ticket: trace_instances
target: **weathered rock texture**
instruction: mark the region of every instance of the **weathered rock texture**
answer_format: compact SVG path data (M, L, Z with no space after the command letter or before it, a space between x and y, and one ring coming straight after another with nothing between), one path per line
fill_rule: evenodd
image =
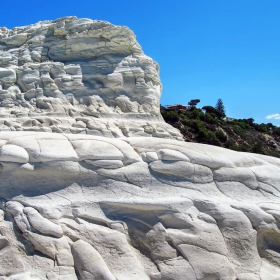
M158 73L159 68L157 63L143 53L132 31L125 27L113 25L107 22L79 19L75 17L67 17L57 20L39 22L33 25L10 29L0 28L0 130L9 130L13 131L26 130L50 132L81 133L110 137L139 136L153 136L167 138L181 139L180 132L165 123L160 115L159 102L162 88Z
M275 280L280 279L280 160L272 157L235 152L218 147L155 137L126 137L114 138L78 133L55 133L34 131L2 131L0 135L0 279L19 280L29 279L68 280L80 279L133 280ZM72 26L93 21L68 19L59 21L59 25L53 21L19 29L23 31L1 40L6 43L23 44L32 37L17 35L31 32L36 34L38 43L45 40L42 26L46 26L46 32L52 32L66 39L70 35L63 33ZM51 117L55 112L55 106L70 106L63 97L44 96L53 107L42 109L42 119L74 120L70 115ZM30 110L39 110L36 106L24 109L21 102L10 107L22 111L23 116L16 114L13 121L20 123L26 113L31 123L40 116L32 117ZM78 60L81 55L92 56L91 52L81 53L80 47L88 45L83 38L70 56ZM127 41L131 33L127 29L100 22L93 22L98 25L126 31L123 41ZM73 107L80 114L91 107L81 102ZM52 53L55 59L67 60L66 51ZM3 106L4 118L11 119L11 112L8 106ZM141 127L141 122L157 122L142 119L134 123L134 128ZM73 132L64 122L60 129ZM49 37L48 44L55 45L54 37ZM140 105L143 92L133 99L139 98ZM151 119L157 114L147 113ZM26 130L31 130L35 126L26 126ZM134 41L135 48L139 50L139 45ZM114 123L114 116L110 116L110 121ZM35 79L31 74L30 84ZM101 122L97 120L98 128Z

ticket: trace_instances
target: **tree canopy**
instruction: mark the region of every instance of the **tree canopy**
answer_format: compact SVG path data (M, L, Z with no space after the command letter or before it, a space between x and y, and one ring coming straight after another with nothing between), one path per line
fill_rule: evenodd
M190 100L188 103L189 106L195 107L200 101L200 99L193 99L194 100Z
M203 108L201 109L206 111L206 113L211 114L215 116L220 119L224 118L225 116L225 114L221 111L211 106L206 106L202 107Z
M219 98L217 101L215 108L221 112L225 115L227 115L225 113L225 109L222 99Z

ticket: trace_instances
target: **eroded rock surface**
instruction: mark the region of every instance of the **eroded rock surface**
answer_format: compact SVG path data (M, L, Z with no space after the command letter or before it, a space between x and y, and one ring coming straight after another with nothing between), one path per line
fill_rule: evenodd
M161 89L157 64L151 59L144 55L133 34L128 28L115 26L106 22L68 17L63 19L42 22L29 26L11 29L0 28L0 170L0 280L22 280L37 279L60 280L225 280L280 280L280 159L260 155L241 153L213 146L182 142L179 132L163 122L159 112L159 100Z
M34 132L1 132L2 151L6 147L16 146L13 156L1 159L2 172L0 176L1 184L0 260L3 279L15 279L8 274L26 274L27 279L206 279L259 279L263 280L280 279L280 159L263 156L236 152L218 147L158 138L129 138L113 139L96 136ZM21 161L23 154L28 154L26 163Z
M132 31L126 27L113 25L107 22L88 19L78 19L74 17L67 17L51 21L43 21L32 25L10 29L0 27L0 131L24 131L28 130L37 131L63 133L81 133L109 137L140 136L151 136L180 139L182 138L178 131L165 123L160 115L159 102L162 87L158 73L159 67L156 62L144 54Z

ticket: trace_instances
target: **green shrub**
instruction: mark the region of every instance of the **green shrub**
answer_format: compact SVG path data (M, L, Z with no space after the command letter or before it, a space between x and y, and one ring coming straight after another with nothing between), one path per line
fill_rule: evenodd
M201 112L202 111L196 108L192 108L188 113L188 117L191 119L199 119L202 114L203 116L203 113Z
M262 123L260 124L254 124L254 127L257 131L266 133L270 131L269 125L268 127L266 124Z
M198 120L192 120L191 119L190 126L195 133L198 133L199 131L206 130L205 124L202 121Z
M175 122L179 121L180 118L177 112L173 111L169 111L165 110L167 111L161 111L161 113L165 121Z
M252 147L248 145L243 143L242 146L241 144L239 150L243 152L250 152L251 148Z
M257 144L253 145L250 151L253 153L264 154L263 149L263 145L260 143L255 143Z
M220 142L217 138L215 134L211 131L207 131L206 129L202 129L197 133L196 138L197 141L202 143L214 145L218 146L222 146Z
M232 150L239 151L239 148L238 147L233 140L230 139L226 141L225 146L227 148Z
M245 122L239 120L239 121L236 122L236 126L237 125L243 129L246 129L244 130L249 129L250 129L250 125Z
M214 132L210 131L208 131L208 135L207 144L209 144L217 146L222 146L221 142L218 140Z
M212 114L206 113L204 115L203 113L200 117L201 120L209 124L213 124L217 122L217 120L214 114L214 117Z
M184 126L192 127L191 126L191 122L193 122L189 119L184 117L180 119L182 120L181 121Z
M207 131L203 129L204 130L200 130L197 134L196 139L200 142L205 142L207 140L208 136L208 135Z
M235 134L236 133L238 135L243 137L245 132L244 129L243 129L238 125L236 124L232 126L232 128Z
M280 136L280 127L275 127L273 130L273 134L277 136Z
M219 129L215 131L215 134L218 139L222 142L223 142L223 143L227 141L227 139L228 139L226 134L220 129Z

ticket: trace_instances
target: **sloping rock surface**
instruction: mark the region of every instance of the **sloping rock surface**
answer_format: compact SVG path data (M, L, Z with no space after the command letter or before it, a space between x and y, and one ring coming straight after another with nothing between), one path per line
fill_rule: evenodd
M182 135L161 120L158 105L161 87L157 64L143 54L132 32L127 27L118 27L106 22L68 17L60 20L40 22L33 25L9 30L2 27L0 39L0 79L2 88L0 94L0 280L27 280L31 279L66 280L231 280L280 280L280 160L272 157L237 152L213 146L179 141Z
M236 152L212 146L157 138L129 138L113 139L96 136L34 132L1 132L1 194L0 253L1 275L6 276L12 273L25 273L25 278L6 278L14 279L192 279L279 279L280 271L280 159Z

